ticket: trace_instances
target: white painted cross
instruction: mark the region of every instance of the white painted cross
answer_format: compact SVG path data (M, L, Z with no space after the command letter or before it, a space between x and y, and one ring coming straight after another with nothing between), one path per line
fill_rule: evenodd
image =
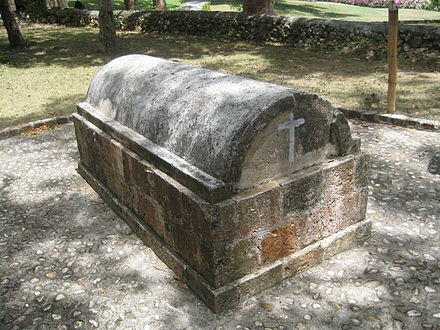
M295 158L295 129L306 122L305 121L302 117L296 120L294 120L293 112L292 114L291 112L289 120L279 125L278 128L279 131L286 129L289 129L289 140L290 138L289 147L289 162L293 162Z

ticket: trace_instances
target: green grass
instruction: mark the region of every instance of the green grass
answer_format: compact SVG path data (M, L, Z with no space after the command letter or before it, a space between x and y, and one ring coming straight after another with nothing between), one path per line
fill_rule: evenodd
M139 4L139 10L154 10L153 1L151 0L138 0ZM99 8L98 4L99 2L95 0L80 0L85 5L86 9L94 10L98 10ZM169 10L178 10L181 5L181 0L166 0L167 6ZM124 0L113 0L113 8L117 10L125 10ZM69 7L74 7L75 1L69 1Z
M295 1L287 0L289 1L276 1L274 7L276 14L290 16L312 18L331 19L351 21L362 21L367 22L386 21L388 18L388 9L384 8L373 8L356 6L326 2L317 2ZM399 9L399 20L413 20L440 19L440 12L423 10L405 9ZM232 0L225 1L223 0L213 0L211 6L211 11L236 11L238 7L229 5Z
M102 66L113 58L125 54L136 53L147 54L247 77L279 84L319 94L338 105L353 108L363 108L364 98L374 92L379 95L382 101L380 109L384 111L387 86L387 66L385 60L369 61L357 58L353 55L342 55L271 44L258 45L241 42L223 42L200 37L180 36L167 36L129 32L120 33L119 49L108 55L102 53L97 46L99 38L98 30L93 28L77 28L58 26L30 24L21 27L25 38L33 44L25 50L9 50L5 30L0 29L0 89L2 93L0 100L0 129L10 126L53 116L75 112L75 104L83 100L91 79ZM440 120L440 64L412 63L400 63L397 110L403 114Z

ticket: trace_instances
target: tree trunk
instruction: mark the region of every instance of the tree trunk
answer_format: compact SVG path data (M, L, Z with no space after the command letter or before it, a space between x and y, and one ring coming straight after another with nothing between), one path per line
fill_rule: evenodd
M18 25L13 15L10 10L8 0L0 0L0 13L4 24L7 31L10 47L25 47L25 42Z
M157 11L167 11L167 7L166 0L153 0L153 3Z
M99 0L100 6L99 15L98 17L100 30L101 38L104 44L104 51L109 52L115 47L116 43L116 32L112 4L112 0Z
M56 3L57 3L57 7L63 8L67 8L68 2L67 4L67 0L57 0Z
M272 0L243 0L243 13L251 15L256 15L263 14L272 15L274 14L273 9L273 5L274 1Z
M396 100L397 78L397 66L398 58L397 54L398 42L398 9L395 3L393 2L390 7L388 13L389 13L388 30L388 86L387 109L387 113L396 113Z
M139 5L137 0L124 0L125 8L126 10L137 9L138 9Z

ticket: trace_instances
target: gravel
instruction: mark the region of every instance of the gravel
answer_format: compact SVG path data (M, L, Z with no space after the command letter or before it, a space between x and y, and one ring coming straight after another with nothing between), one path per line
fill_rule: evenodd
M362 138L364 148L372 157L371 185L367 217L373 221L372 237L365 245L343 253L246 301L239 307L219 315L213 314L131 231L101 200L97 195L75 171L78 157L72 124L34 136L15 136L0 141L0 329L36 329L201 329L349 329L353 328L374 329L435 329L440 327L440 243L439 238L440 176L435 173L432 159L439 153L440 137L438 133L354 121L351 129Z

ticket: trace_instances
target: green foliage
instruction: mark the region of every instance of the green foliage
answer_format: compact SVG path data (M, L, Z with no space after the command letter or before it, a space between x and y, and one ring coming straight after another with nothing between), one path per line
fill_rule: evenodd
M211 11L210 4L211 6L210 2L208 2L204 4L202 8L202 11Z
M358 41L358 46L361 48L367 48L369 47L371 42L370 40L366 38L363 38Z
M232 0L227 0L226 2L228 3L230 7L239 12L241 12L243 8L243 3L242 1Z
M9 64L11 62L8 56L4 55L0 55L0 64Z
M124 26L124 18L120 16L114 15L114 21L116 29L121 30Z
M26 13L29 15L30 19L35 20L46 15L47 9L46 4L44 0L28 0L26 4Z
M135 9L147 11L151 11L155 10L152 0L139 0L139 6ZM85 6L86 9L95 10L99 10L99 0L80 0ZM166 0L168 9L171 10L178 10L181 5L182 0ZM125 10L125 5L123 0L113 0L113 8L116 10ZM69 7L73 7L74 1L71 5L69 2Z
M366 38L363 38L356 41L351 42L349 45L350 48L355 49L366 49L370 47L371 46L371 42L370 40Z
M440 0L430 0L426 5L426 9L440 11Z

